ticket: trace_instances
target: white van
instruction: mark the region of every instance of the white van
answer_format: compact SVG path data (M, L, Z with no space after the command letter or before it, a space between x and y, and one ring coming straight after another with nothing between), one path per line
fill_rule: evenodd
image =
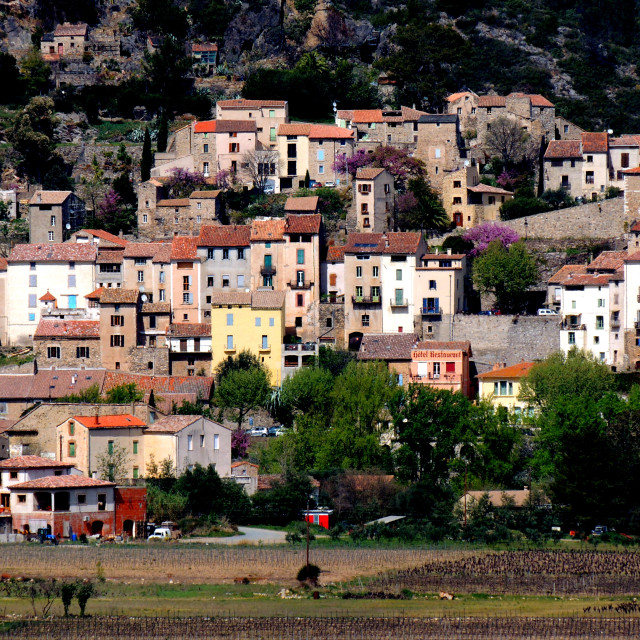
M149 540L167 540L172 538L172 535L170 529L161 527L155 529L153 533L149 536Z
M557 311L552 309L544 308L539 308L537 312L538 317L539 316L557 316L559 315Z

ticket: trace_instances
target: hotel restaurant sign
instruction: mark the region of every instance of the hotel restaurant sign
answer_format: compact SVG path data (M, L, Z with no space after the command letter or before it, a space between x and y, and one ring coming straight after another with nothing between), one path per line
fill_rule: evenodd
M462 359L463 355L462 350L440 350L420 349L412 350L412 360L429 360L452 359Z

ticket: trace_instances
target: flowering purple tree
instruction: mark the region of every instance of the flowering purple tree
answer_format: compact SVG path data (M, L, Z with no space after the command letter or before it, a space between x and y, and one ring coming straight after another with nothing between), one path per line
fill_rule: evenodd
M494 222L486 222L476 227L468 230L464 233L463 238L474 243L474 247L469 253L470 256L476 256L482 253L486 250L490 243L497 240L500 241L505 249L520 239L519 234L508 226L499 224Z
M98 217L105 221L110 221L118 217L121 213L123 206L121 198L113 189L106 192L104 199L97 205L98 213Z
M231 172L227 170L221 170L216 174L215 178L215 182L218 189L226 190L230 188L231 184Z
M193 191L203 189L208 187L204 174L200 172L190 171L187 169L177 168L172 170L171 175L165 184L171 198L182 198L190 196Z
M505 189L513 189L517 184L520 177L517 171L513 170L505 170L500 174L496 180L497 184L501 187Z
M390 146L379 147L370 155L372 160L372 166L386 169L393 176L396 189L402 191L406 189L408 180L412 178L424 177L426 173L425 165L422 161L411 156L407 150Z
M370 155L364 149L358 149L353 156L349 157L346 154L338 155L332 167L335 172L341 175L348 173L354 178L359 168L371 165L372 161Z
M239 428L233 431L231 435L232 458L242 458L246 457L248 448L250 443L250 437L247 430Z

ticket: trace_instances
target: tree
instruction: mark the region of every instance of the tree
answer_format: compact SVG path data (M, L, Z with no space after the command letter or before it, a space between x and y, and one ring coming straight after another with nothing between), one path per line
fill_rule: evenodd
M282 526L301 519L301 513L306 507L309 502L309 497L312 491L312 486L309 478L305 472L297 472L289 470L281 481L275 482L269 490L260 492L253 497L253 502L255 513L255 517L258 522L267 522Z
M97 471L101 478L113 482L122 482L128 478L128 471L130 460L129 452L123 447L114 443L108 451L97 457Z
M318 14L311 30L311 34L320 42L320 45L329 51L335 53L342 47L349 43L351 35L343 15L335 9L331 8L324 12L324 15Z
M168 191L168 195L172 198L188 198L194 190L206 190L210 188L204 176L201 172L179 169L173 169L165 185Z
M166 151L168 140L168 122L166 113L165 109L161 109L160 116L158 122L157 147L157 151L161 153L167 152Z
M24 86L23 81L16 63L16 59L8 53L0 52L0 75L3 79L3 90L0 102L6 104L18 100L23 96L24 90Z
M437 193L423 177L409 179L407 192L397 196L398 224L401 229L443 230L449 227L450 220Z
M47 92L50 84L51 68L43 59L39 49L34 48L21 60L21 69L28 95L35 96Z
M238 429L242 428L243 421L248 413L264 405L268 397L270 389L268 372L262 367L254 367L247 370L238 370L230 372L222 378L216 390L215 398L218 408L230 410L233 420L237 423Z
M91 209L95 218L96 215L98 202L104 195L106 191L106 182L103 169L98 162L96 155L94 153L91 165L91 171L88 177L84 176L81 179L81 192L85 200L90 202Z
M500 241L496 240L490 243L485 251L474 259L473 268L473 282L477 289L484 293L491 293L495 296L497 307L506 312L518 312L523 306L523 294L531 286L537 282L538 274L538 269L535 258L529 253L522 241L515 242L505 249Z
M230 356L224 360L221 361L216 367L214 374L217 384L220 384L224 377L233 371L244 370L248 370L254 368L258 368L262 367L262 364L258 357L246 349L233 357Z
M187 12L170 0L139 0L132 12L133 24L136 30L154 33L181 40L185 38L189 28Z
M144 397L144 393L138 389L136 383L128 383L112 387L106 392L107 402L109 404L127 404L141 401Z
M150 179L153 162L153 158L151 146L151 138L149 132L148 127L145 127L145 131L140 168L141 174L141 181L145 182Z
M538 150L533 139L520 125L516 119L503 116L500 116L493 121L485 139L485 149L490 156L497 156L506 167L512 167L522 162L531 163L535 161Z
M481 254L486 250L491 242L499 241L505 249L520 239L519 234L506 225L502 225L494 222L485 222L475 227L466 231L463 236L464 241L472 243L472 248L468 255L475 256Z
M28 221L22 218L5 221L0 221L0 256L7 258L11 250L16 244L24 243L28 243L29 235L29 230Z
M270 177L275 177L277 173L279 155L277 150L273 149L258 149L246 152L241 160L245 166L245 170L252 180L254 187L258 190L259 194L263 194Z
M562 398L592 398L598 401L615 388L615 378L608 366L600 362L589 352L573 348L567 354L559 351L549 356L543 361L535 364L521 383L519 399L525 401L532 406L536 406L543 410L549 409Z

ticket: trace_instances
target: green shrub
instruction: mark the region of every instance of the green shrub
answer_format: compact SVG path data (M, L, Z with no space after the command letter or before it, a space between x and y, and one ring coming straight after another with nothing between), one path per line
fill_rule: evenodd
M315 586L317 585L319 576L321 571L319 567L313 564L303 565L298 572L296 579L301 583L307 583Z

